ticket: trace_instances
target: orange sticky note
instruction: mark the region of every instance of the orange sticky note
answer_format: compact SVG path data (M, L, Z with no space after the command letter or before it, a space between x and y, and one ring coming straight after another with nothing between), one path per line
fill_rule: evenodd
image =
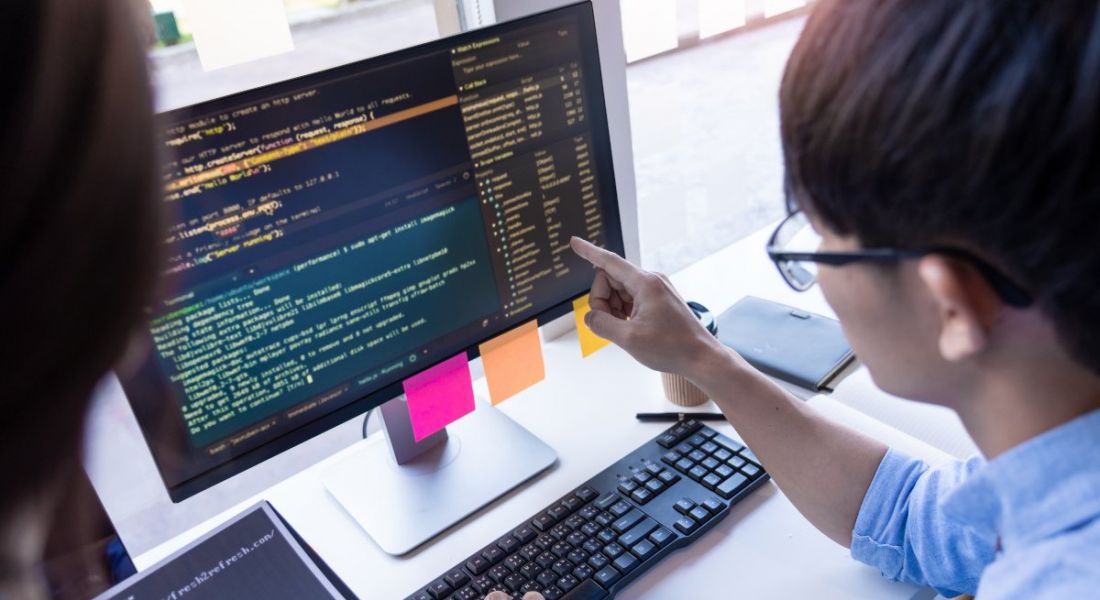
M492 404L496 405L511 397L545 378L545 369L538 329L537 321L533 320L502 334L480 345L479 348Z
M587 357L598 350L609 344L609 341L594 334L587 326L584 321L585 315L591 310L589 304L589 296L587 294L573 301L573 305L577 330L582 356Z

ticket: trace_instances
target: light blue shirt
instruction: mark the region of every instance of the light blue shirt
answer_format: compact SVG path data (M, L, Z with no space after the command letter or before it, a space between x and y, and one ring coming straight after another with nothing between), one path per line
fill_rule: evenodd
M978 600L1100 598L1100 411L1095 411L1035 437L988 462L979 457L934 468L891 449L883 459L861 505L853 533L851 556L880 570L887 578L933 587L945 597L976 593Z

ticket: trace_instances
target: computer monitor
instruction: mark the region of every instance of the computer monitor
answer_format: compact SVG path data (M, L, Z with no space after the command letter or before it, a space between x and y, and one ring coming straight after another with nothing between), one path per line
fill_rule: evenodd
M592 8L585 2L162 114L164 203L169 217L164 293L150 311L141 366L121 380L172 500L179 501L402 394L402 380L461 352L476 357L478 344L533 318L543 323L566 313L590 285L593 270L570 251L568 241L574 234L622 254L622 241Z

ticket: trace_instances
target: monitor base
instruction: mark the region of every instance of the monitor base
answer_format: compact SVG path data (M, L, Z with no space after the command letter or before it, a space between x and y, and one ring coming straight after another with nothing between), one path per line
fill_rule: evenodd
M361 442L361 449L329 470L324 477L325 487L379 546L388 554L403 556L504 494L552 466L557 460L554 450L499 410L488 406L480 406L477 410L449 426L446 437L411 460L398 464L389 444ZM386 423L390 440L397 447L391 424ZM403 397L390 402L403 402Z

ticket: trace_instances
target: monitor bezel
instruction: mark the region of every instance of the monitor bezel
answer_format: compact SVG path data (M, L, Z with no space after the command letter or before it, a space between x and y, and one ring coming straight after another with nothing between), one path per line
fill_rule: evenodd
M480 38L496 30L506 31L521 28L537 21L572 12L579 16L579 36L582 47L591 44L595 52L581 57L589 100L589 125L594 147L606 149L606 153L596 151L597 171L605 226L606 248L624 256L624 244L604 90L598 38L591 0L584 0L513 20L461 33L397 51L160 113L159 117L169 122L179 122L197 114L206 114L216 110L215 106L242 101L245 97L267 92L277 94L281 88L309 85L316 80L327 79L437 52L460 43L464 40ZM119 374L119 378L170 498L174 502L180 502L233 477L403 394L402 381L396 381L304 424L178 483L170 483L163 458L157 455L158 440L152 432L163 426L160 422L165 407L131 400L131 390L141 387ZM505 320L478 339L449 355L464 351L469 361L479 357L479 344L534 318L540 326L572 312L574 301L588 293L586 288L569 293L561 300L535 315ZM428 368L443 361L445 357L424 366Z

